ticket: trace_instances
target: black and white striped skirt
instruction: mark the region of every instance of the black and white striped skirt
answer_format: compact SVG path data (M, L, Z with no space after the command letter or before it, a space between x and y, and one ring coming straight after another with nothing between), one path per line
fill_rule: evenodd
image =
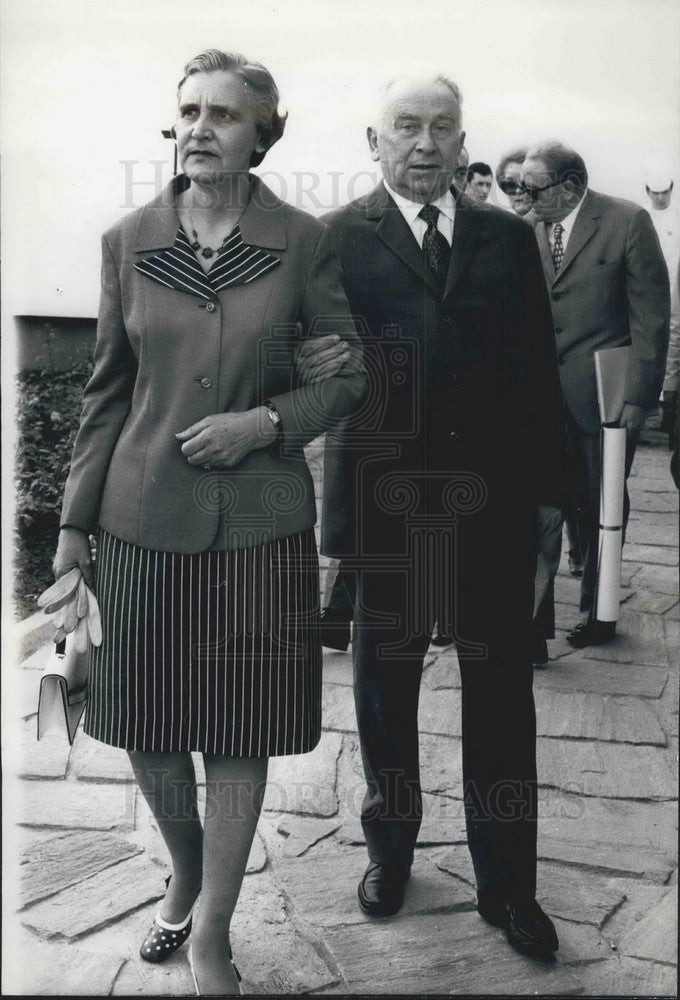
M158 752L197 751L234 756L269 756L302 753L313 749L321 735L321 652L318 623L319 600L317 551L312 528L296 535L247 549L183 554L147 550L100 531L97 550L96 584L102 619L103 643L92 651L84 730L89 736L115 747Z

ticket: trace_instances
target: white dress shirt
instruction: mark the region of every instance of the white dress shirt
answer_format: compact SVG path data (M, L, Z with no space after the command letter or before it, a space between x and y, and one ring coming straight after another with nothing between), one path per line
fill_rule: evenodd
M562 237L562 243L564 251L566 251L569 239L577 217L587 193L586 189L581 199L574 208L561 222L563 228ZM557 223L552 223L547 226L548 235L551 251L554 251L554 227Z
M418 214L424 206L405 198L393 190L385 181L385 187L394 200L414 235L420 248L422 247L424 235L427 229L427 223ZM451 191L448 190L431 204L438 208L440 213L437 222L437 228L451 247L452 243L455 215L455 201Z

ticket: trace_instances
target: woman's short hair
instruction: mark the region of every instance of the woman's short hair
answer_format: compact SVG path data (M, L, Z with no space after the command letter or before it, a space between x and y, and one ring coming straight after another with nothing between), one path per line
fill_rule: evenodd
M269 70L263 64L250 60L239 53L232 53L214 49L207 49L190 60L184 67L184 75L178 86L178 94L189 76L201 72L225 71L233 73L243 81L248 91L253 106L260 138L265 147L265 151L253 151L250 160L250 166L257 166L263 161L266 152L282 137L288 115L278 114L279 91Z
M588 183L588 174L584 160L576 151L560 142L555 140L550 140L532 146L527 153L527 159L536 159L541 161L552 175L562 183L571 181L578 190L585 190Z
M498 182L504 173L509 163L514 163L523 164L527 154L528 146L521 146L508 151L501 157L496 170L496 179Z

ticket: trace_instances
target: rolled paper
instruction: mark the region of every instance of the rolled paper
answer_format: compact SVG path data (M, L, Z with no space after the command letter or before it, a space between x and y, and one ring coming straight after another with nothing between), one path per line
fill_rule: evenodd
M623 504L625 477L626 428L602 426L602 472L600 502L600 522L597 585L596 616L599 621L616 622L619 616L620 595L621 557L623 538Z

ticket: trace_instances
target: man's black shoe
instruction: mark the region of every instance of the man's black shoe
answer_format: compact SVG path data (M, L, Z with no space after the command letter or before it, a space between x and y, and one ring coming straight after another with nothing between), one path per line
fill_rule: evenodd
M320 627L321 643L325 647L346 652L350 641L350 620L345 613L326 607L321 610L320 617Z
M361 909L368 914L374 916L386 916L394 914L400 910L403 904L405 884L410 875L410 866L405 868L378 864L372 862L368 866L364 875L358 886L358 896Z
M606 622L596 619L592 619L585 622L579 623L567 636L567 640L574 648L582 648L589 646L603 644L613 639L615 635L616 626L616 622Z
M554 925L535 900L520 904L506 904L487 893L479 893L478 898L478 912L488 923L505 929L507 941L517 951L535 958L549 958L559 947L559 942Z

